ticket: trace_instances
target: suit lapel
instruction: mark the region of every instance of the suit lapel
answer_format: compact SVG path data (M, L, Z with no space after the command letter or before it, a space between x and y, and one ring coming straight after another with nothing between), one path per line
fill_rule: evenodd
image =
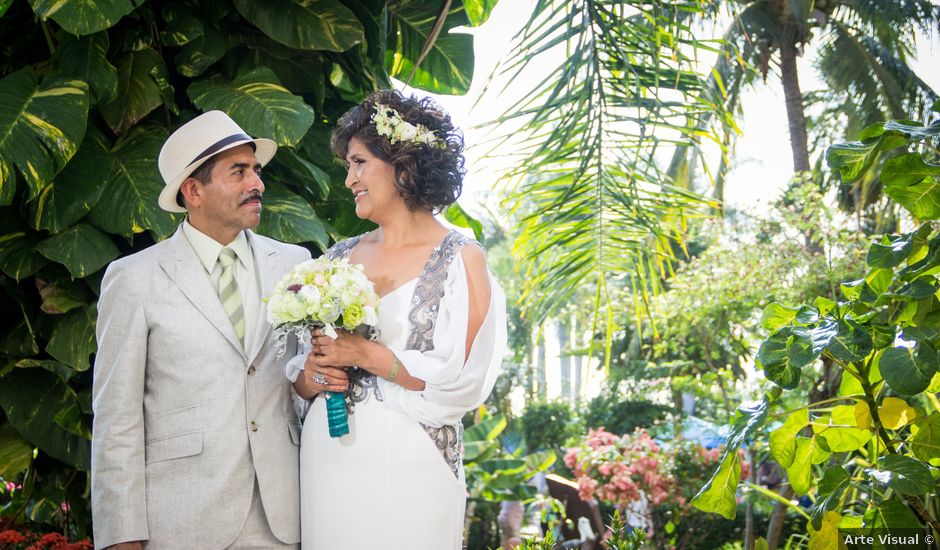
M211 286L208 275L196 256L180 227L167 243L167 251L160 260L160 265L170 279L179 287L181 291L200 313L204 315L244 358L245 352L235 334L234 329L220 302L217 294Z
M272 329L267 317L267 306L265 299L269 297L275 285L284 271L281 261L282 259L275 249L259 238L251 231L246 231L250 243L258 277L258 287L261 294L261 301L255 326L255 334L250 351L248 354L249 364L253 362L261 351L268 339Z

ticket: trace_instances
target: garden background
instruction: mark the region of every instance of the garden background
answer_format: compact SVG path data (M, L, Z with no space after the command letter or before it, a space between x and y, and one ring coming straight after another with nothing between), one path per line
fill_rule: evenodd
M940 104L921 68L932 52L914 48L940 31L940 8L929 0L747 0L549 1L526 3L525 24L490 75L474 75L474 37L461 29L489 24L511 0L200 0L0 0L0 522L0 546L23 547L47 532L75 541L90 536L88 479L95 307L106 265L169 236L181 219L158 209L157 151L171 131L203 110L224 109L252 135L272 137L281 148L266 172L265 210L258 232L321 252L334 242L370 228L355 217L342 166L328 151L329 130L339 115L374 89L404 85L421 93L469 96L499 115L473 120L471 161L492 173L494 192L446 211L443 217L479 237L510 300L512 356L489 403L466 417L465 456L469 495L466 542L469 548L496 548L511 534L499 511L522 506L525 545L551 547L547 539L581 539L585 549L602 533L586 533L538 483L545 473L568 478L608 525L630 524L607 541L608 547L747 548L837 548L844 533L940 533L940 399L939 239L933 221L940 217ZM746 128L767 106L742 100L760 88L782 90L790 148L764 154L791 159L784 189L768 196L763 209L737 209L727 177L740 163ZM823 88L803 86L808 68ZM39 545L63 544L49 535Z

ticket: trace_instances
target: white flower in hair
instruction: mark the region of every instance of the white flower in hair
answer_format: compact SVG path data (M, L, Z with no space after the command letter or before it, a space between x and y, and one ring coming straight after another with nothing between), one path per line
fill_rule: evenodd
M403 120L400 114L395 109L383 104L375 104L376 112L371 116L378 134L388 139L391 144L402 142L413 142L446 147L444 143L436 137L433 131L420 124L415 125Z

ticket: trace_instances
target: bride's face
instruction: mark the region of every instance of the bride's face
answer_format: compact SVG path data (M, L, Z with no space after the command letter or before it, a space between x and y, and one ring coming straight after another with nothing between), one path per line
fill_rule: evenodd
M356 137L349 141L346 159L347 167L346 187L353 193L356 206L356 213L359 218L377 221L375 216L380 216L390 206L402 206L404 203L394 183L394 167L390 164L372 154L364 144Z

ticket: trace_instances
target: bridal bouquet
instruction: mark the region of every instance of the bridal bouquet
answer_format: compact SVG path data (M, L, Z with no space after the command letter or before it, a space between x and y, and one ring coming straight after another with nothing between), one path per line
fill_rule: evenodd
M332 260L321 257L298 264L276 284L272 295L267 299L268 319L273 324L278 346L278 355L284 355L287 337L293 333L304 344L310 344L310 329L322 328L325 335L335 339L337 335L336 328L371 333L378 319L377 315L379 300L371 282L366 277L361 265L349 263L346 259ZM331 437L338 437L348 433L348 421L344 395L326 391L329 428Z

